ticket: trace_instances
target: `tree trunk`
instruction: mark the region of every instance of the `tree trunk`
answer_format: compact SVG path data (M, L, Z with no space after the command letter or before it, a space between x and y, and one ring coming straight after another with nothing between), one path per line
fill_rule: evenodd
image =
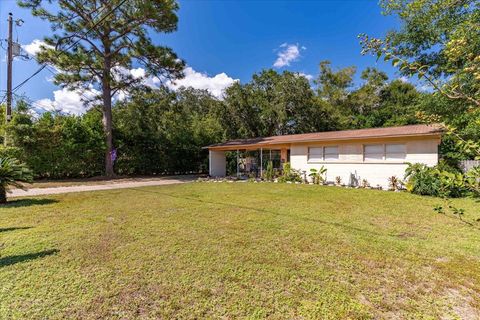
M105 57L102 84L102 93L103 103L102 112L103 116L102 120L105 138L106 147L105 154L105 175L108 177L113 177L114 175L112 156L113 146L112 121L112 104L111 91L110 76L111 62L109 57Z
M4 187L0 187L0 204L6 204L7 202L7 198L6 189Z

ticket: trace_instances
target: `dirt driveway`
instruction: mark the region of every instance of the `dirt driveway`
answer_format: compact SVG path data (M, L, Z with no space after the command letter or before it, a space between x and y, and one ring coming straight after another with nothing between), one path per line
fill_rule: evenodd
M172 176L172 177L133 179L110 180L99 182L93 184L87 182L83 185L80 181L76 185L62 186L48 187L48 184L42 186L41 188L33 186L27 190L15 189L7 195L10 197L15 197L34 196L66 193L105 190L153 186L176 184L194 181L198 177L194 176Z

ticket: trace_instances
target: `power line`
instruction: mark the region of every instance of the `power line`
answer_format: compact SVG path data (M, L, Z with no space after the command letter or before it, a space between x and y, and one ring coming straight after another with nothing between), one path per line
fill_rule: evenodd
M85 36L96 27L100 24L110 15L126 2L127 0L122 0L119 4L112 9L106 14L83 34L83 36ZM46 68L47 64L45 63L30 76L23 81L12 90L16 91L39 73L44 69ZM57 57L62 54L66 54L64 53L69 50L79 43L82 39L80 38L77 40L64 50L57 53ZM102 11L107 7L102 7L102 8L98 13L98 15L94 18L96 18L101 15L101 11ZM79 37L81 33L77 33L74 35L70 37L75 37Z
M44 69L45 69L47 65L45 64L44 64L30 76L23 81L13 89L13 93L14 92L16 91L31 79L34 77Z

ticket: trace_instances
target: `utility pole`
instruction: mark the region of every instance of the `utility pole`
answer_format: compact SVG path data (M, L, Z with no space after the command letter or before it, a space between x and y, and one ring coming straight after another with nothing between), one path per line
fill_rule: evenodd
M7 93L6 112L6 124L10 123L12 112L12 75L13 53L13 20L12 13L9 13L8 20L8 37L7 60L7 90L6 95ZM7 131L5 127L4 145L7 146Z
M12 112L12 75L13 53L13 35L12 37L13 31L13 20L12 13L9 13L8 20L8 35L7 70L7 96L6 119L7 124L11 120Z

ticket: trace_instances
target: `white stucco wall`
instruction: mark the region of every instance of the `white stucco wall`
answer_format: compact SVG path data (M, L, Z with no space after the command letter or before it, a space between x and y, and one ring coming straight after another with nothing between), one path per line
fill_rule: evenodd
M309 173L311 168L319 168L323 165L327 170L327 181L335 181L335 177L340 176L343 183L350 184L353 176L359 182L365 179L373 186L379 185L385 188L388 187L388 178L392 176L396 176L403 181L405 170L407 166L406 162L417 163L423 163L430 166L435 166L438 162L438 139L423 140L385 141L367 142L370 143L404 143L406 146L406 159L402 161L394 161L380 160L373 162L364 162L363 157L363 147L364 143L360 142L356 143L351 142L334 144L330 143L329 145L337 145L339 149L339 160L328 162L308 162L308 148L311 147L321 146L321 144L292 144L290 149L291 153L290 161L293 168L306 171Z
M226 176L226 159L225 152L223 151L214 151L210 150L209 153L209 175L213 177L222 177Z

